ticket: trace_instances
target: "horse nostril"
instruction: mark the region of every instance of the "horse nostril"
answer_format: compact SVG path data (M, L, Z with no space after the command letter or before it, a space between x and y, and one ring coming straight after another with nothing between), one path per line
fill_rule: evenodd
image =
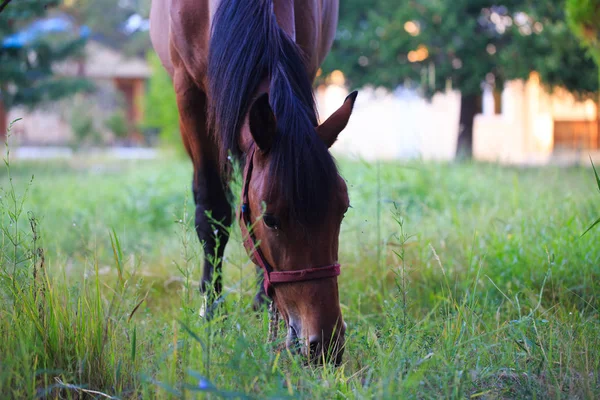
M300 351L301 344L298 337L297 330L291 323L289 326L288 332L288 336L286 342L287 347L293 352L291 353L296 353Z

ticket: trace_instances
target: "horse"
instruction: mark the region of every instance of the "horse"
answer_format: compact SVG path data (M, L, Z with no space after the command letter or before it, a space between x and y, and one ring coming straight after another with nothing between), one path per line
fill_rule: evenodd
M314 360L332 360L339 365L343 353L346 325L341 314L337 277L340 273L338 254L340 226L350 203L347 187L329 150L349 121L357 95L354 91L327 120L319 124L312 87L317 71L332 45L338 18L339 0L152 0L150 20L150 34L153 47L172 80L177 102L182 140L193 165L192 191L196 207L195 216L196 231L204 251L204 265L200 290L208 303L204 316L209 319L222 298L222 258L234 217L230 187L234 161L243 167L243 185L238 218L246 250L257 267L259 287L252 305L258 310L265 302L274 305L287 324L287 347Z

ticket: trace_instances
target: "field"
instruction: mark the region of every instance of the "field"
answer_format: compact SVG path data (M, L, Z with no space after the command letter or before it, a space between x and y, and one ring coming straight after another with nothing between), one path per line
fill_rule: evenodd
M198 317L201 252L192 224L191 169L189 162L164 156L158 160L129 162L80 157L67 162L14 163L0 172L2 226L0 254L0 392L3 398L183 398L206 397L339 399L346 398L600 398L600 229L581 235L600 214L600 202L591 168L508 168L485 164L403 163L374 164L339 159L340 170L348 182L352 206L343 224L340 242L340 297L348 329L344 363L340 368L303 366L302 361L266 341L268 326L267 313L255 314L250 307L256 280L235 226L225 259L226 312L209 323Z

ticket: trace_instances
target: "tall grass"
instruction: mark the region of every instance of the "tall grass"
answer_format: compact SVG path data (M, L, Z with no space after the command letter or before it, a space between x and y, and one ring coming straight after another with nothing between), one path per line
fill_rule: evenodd
M477 164L367 163L339 161L349 185L352 206L343 225L340 243L340 298L348 329L344 364L338 368L306 365L283 348L283 334L269 344L268 312L253 313L251 302L256 289L255 272L244 251L237 226L233 229L224 261L224 302L211 322L198 317L203 301L197 289L200 277L201 253L193 227L193 206L188 200L190 169L186 162L165 160L135 163L81 160L43 165L10 162L8 152L5 172L0 177L2 188L0 258L0 392L3 398L374 398L598 398L600 394L600 342L599 303L600 251L593 232L580 236L596 212L596 199L588 193L589 169L517 169Z
M595 177L597 188L600 193L600 177L597 172L594 164L592 163L594 162L590 160L591 162ZM586 234L597 225L600 223L600 217L594 221L590 226L583 234L582 236Z
M98 276L98 265L92 258L90 266L96 274L79 279L60 274L53 274L48 271L47 256L43 249L37 219L31 211L26 213L24 205L30 188L34 181L32 177L23 193L19 194L16 190L11 172L10 152L8 146L4 158L9 185L7 190L3 191L0 206L2 220L0 258L0 295L2 299L2 317L0 321L0 352L2 356L0 366L0 394L14 398L55 397L73 391L78 394L91 392L87 387L111 388L112 392L120 393L135 386L137 378L135 372L140 365L136 361L136 327L128 323L122 310L137 299L128 293L134 277L124 269L122 252L116 235L111 236L114 252L114 263L119 277L106 294L101 288L104 284Z

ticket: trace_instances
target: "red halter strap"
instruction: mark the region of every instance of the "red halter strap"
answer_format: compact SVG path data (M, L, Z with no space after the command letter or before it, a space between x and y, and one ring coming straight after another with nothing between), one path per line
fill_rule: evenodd
M252 149L247 160L240 212L240 217L243 221L240 225L244 246L253 262L262 268L264 276L264 289L268 296L272 298L273 284L298 282L322 279L336 277L341 273L340 268L340 264L336 263L328 266L289 271L274 271L271 265L267 262L255 240L254 236L251 232L252 225L248 195L249 187L253 166L253 161L255 149L253 144Z

